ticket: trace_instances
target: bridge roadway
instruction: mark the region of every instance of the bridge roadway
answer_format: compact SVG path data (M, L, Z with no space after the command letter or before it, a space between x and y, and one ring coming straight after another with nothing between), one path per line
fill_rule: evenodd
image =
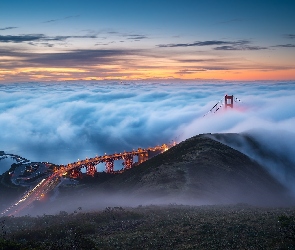
M18 214L23 210L31 205L34 201L38 200L42 200L48 192L52 190L59 185L61 181L61 177L71 171L76 169L80 169L84 167L89 167L93 170L93 166L96 172L95 166L102 162L106 162L106 172L114 172L112 167L108 167L112 165L114 160L125 160L124 170L125 170L133 166L127 166L125 162L130 163L130 159L134 156L138 156L138 164L146 160L150 157L149 153L152 152L157 153L161 153L169 149L169 147L173 146L176 144L170 145L163 144L162 146L150 147L152 148L134 150L130 152L117 153L110 155L98 156L65 165L61 165L54 170L54 172L45 179L42 179L35 187L24 194L19 201L9 207L4 211L0 215L3 216L14 216ZM133 161L131 159L131 164Z
M59 168L61 170L65 173L67 173L72 170L78 170L86 166L87 174L88 174L93 176L96 171L95 166L99 164L104 162L106 165L105 172L110 173L114 172L114 166L113 162L116 160L124 160L123 164L124 170L134 167L133 160L133 156L138 156L138 164L142 163L152 157L152 153L157 154L161 153L167 150L175 144L168 145L164 143L163 145L149 148L145 149L138 148L138 150L134 150L130 152L116 153L111 155L97 156L96 157L83 160L78 160L78 162L70 163L66 165L60 165Z

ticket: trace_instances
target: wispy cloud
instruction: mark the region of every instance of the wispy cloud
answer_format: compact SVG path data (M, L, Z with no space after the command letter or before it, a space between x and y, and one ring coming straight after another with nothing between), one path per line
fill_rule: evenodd
M282 44L280 45L276 45L272 47L276 47L289 48L294 48L295 46L295 44Z
M44 40L46 37L42 34L28 34L24 35L5 35L7 36L0 35L0 42L9 43L14 43L29 42L33 41Z
M7 43L18 43L27 42L50 41L62 41L73 38L75 39L86 38L96 38L96 36L94 35L74 36L52 36L54 37L47 36L43 34L23 34L21 35L0 35L0 42Z
M295 34L287 34L286 37L291 39L295 39Z
M223 46L215 47L214 50L264 50L269 48L266 47L256 46L240 45L231 45L229 46Z
M111 42L106 42L102 43L104 42L99 42L94 45L96 46L101 46L101 45L105 46L115 43L115 41L109 41Z
M184 47L201 46L212 46L228 44L232 44L233 42L226 41L214 40L211 40L207 41L199 41L192 43L187 43L169 44L161 44L157 46L159 47Z
M121 34L119 32L115 31L108 31L107 34L116 34L114 35Z
M37 43L32 42L28 42L29 45L36 46L40 45L44 47L54 47L54 44L45 42Z
M92 65L93 63L100 64L107 63L111 63L117 61L121 57L127 55L136 54L136 51L132 50L105 50L100 49L96 50L77 50L69 51L62 53L46 53L30 55L32 56L26 60L27 62L36 63L40 65L57 65L61 66L64 65L70 66L85 65Z
M134 40L138 40L147 39L147 36L143 35L136 34L132 35L123 35L128 38L126 39Z
M178 71L178 74L192 74L198 72L206 71L206 69L199 68L201 69L185 69Z
M194 63L205 62L220 61L224 61L220 59L181 59L177 61L180 61L178 62L189 63Z
M215 40L208 40L206 41L197 41L193 43L188 43L168 44L161 44L157 46L163 48L167 47L171 48L178 47L193 47L198 46L196 47L209 46L218 46L213 49L216 50L260 50L267 49L266 47L254 46L252 46L250 41L246 40L231 41Z
M198 72L213 70L215 71L218 70L229 70L229 68L228 67L216 66L208 66L204 65L204 66L197 67L193 67L188 69L179 70L177 73L182 75L185 74L192 74Z
M129 34L123 33L116 31L114 31L110 30L112 31L107 31L106 34L111 35L112 35L125 38L125 39L138 41L143 39L147 39L148 37L146 35L142 34Z
M3 27L5 28L0 28L1 31L15 29L19 27Z
M130 60L130 56L136 56L145 53L140 50L112 49L103 49L81 50L70 50L63 52L39 53L32 53L29 51L18 51L10 49L0 49L0 56L5 56L17 58L17 62L2 61L0 69L2 68L11 69L15 69L19 67L32 67L38 72L42 74L42 72L38 71L38 67L60 67L64 68L66 67L77 68L81 67L86 69L88 71L93 71L96 75L100 73L100 69L92 67L110 65L120 65L131 66L133 60ZM112 69L108 68L109 69L101 71L101 76L107 76L107 72L110 75L111 72L113 76L120 73L116 72L117 68L112 73ZM72 72L71 75L79 78L79 73ZM50 43L42 45L45 46L54 46ZM106 75L102 73L106 71ZM47 74L49 78L49 73L47 73ZM84 77L88 77L85 74ZM30 45L35 45L34 43ZM46 72L43 73L46 75Z
M69 19L74 18L76 18L80 16L81 15L76 15L72 16L68 16L63 18L57 19L53 19L42 22L44 23L50 23L60 21Z

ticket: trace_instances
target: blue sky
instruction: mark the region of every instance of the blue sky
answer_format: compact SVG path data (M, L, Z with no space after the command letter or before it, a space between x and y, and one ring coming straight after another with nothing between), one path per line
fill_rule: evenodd
M1 48L0 81L53 80L62 80L119 79L123 80L176 78L187 79L259 80L295 79L295 28L294 1L189 1L129 1L67 1L63 0L43 1L0 1L0 44Z

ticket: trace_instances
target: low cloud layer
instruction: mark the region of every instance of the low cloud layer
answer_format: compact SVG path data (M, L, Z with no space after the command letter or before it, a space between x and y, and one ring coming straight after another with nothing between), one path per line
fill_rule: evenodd
M200 133L242 132L254 129L266 129L272 133L279 134L281 130L286 134L293 134L295 121L295 86L293 82L277 83L272 82L234 83L217 82L213 83L144 83L134 82L129 84L125 83L98 83L55 83L0 84L0 150L21 155L33 161L48 161L59 164L63 164L83 158L123 151L127 151L140 147L147 147L170 142L174 140L179 141ZM203 117L213 106L217 101L223 98L225 94L233 94L242 101L234 104L235 108L226 110L222 109L215 114L211 114Z

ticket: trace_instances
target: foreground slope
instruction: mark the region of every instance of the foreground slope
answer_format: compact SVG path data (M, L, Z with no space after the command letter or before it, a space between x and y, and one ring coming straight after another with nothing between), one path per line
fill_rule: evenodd
M261 208L240 204L238 205L190 206L177 205L159 206L144 206L133 208L107 208L102 211L86 213L82 210L77 213L69 214L62 212L54 216L44 215L37 217L8 217L2 224L2 228L6 233L5 238L0 239L0 249L112 249L233 249L294 249L295 239L295 208Z

